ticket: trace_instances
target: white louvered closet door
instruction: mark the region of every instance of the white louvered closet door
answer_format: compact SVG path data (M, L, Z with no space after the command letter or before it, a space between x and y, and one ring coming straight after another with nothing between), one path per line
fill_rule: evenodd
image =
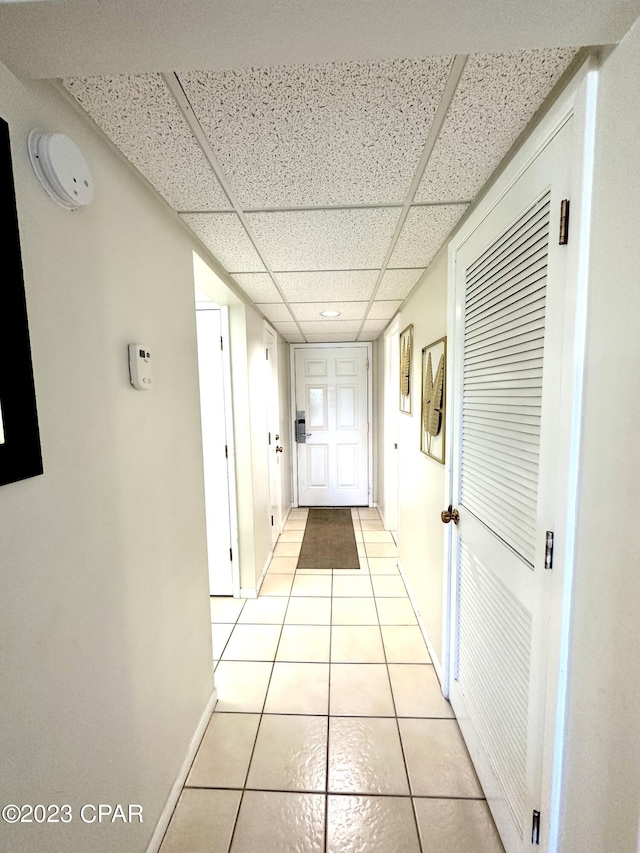
M533 809L540 811L542 745L546 674L549 573L544 569L545 531L554 529L553 474L555 463L554 412L558 412L563 318L563 286L566 248L558 245L560 202L569 195L568 147L572 121L568 122L472 233L456 254L457 329L454 344L457 364L452 391L457 402L453 453L454 501L461 519L453 534L454 601L451 700L484 787L507 853L531 849Z

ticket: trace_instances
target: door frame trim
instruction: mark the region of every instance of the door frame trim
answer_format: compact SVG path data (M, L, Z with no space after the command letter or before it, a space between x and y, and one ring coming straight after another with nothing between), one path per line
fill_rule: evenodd
M373 388L372 380L373 368L373 342L341 342L337 343L316 343L290 344L290 373L291 377L290 390L290 439L292 450L291 456L292 476L292 507L298 507L298 458L295 426L296 414L296 402L295 351L305 349L366 348L368 365L367 376L367 411L368 425L367 450L368 462L367 483L368 507L373 507L372 479L373 465Z
M554 562L549 628L549 651L546 669L546 710L540 724L544 727L541 802L541 853L558 853L563 771L563 752L566 724L567 675L570 653L571 604L575 561L575 529L579 475L578 465L581 435L582 395L586 342L590 223L597 96L597 60L591 56L586 62L525 144L451 240L448 249L448 335L452 344L448 349L447 375L452 378L460 369L459 355L454 345L460 320L456 306L457 252L470 235L489 214L569 119L574 119L574 142L572 190L572 238L567 248L565 341L563 345L563 408L559 413L559 438L566 456L566 465L558 477L559 484L556 527L557 549ZM448 524L443 531L445 539L443 618L443 691L448 698L453 672L455 643L457 574L453 562L453 532ZM451 411L447 416L444 507L453 493L453 442L459 439L460 420L459 401L454 401L451 394Z

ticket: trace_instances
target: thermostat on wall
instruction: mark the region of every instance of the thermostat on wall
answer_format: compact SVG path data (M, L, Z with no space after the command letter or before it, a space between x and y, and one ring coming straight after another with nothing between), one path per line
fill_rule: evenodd
M146 346L142 344L129 344L129 358L130 380L132 385L139 390L150 390L152 386L152 371L151 356L150 352Z

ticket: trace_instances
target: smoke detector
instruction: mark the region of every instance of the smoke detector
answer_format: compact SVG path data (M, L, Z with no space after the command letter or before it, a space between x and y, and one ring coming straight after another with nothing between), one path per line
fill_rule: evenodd
M35 129L30 132L28 139L28 151L32 167L43 188L54 201L66 209L73 210L91 203L94 193L92 176L85 158L76 144L67 136L61 133L44 131L39 129Z

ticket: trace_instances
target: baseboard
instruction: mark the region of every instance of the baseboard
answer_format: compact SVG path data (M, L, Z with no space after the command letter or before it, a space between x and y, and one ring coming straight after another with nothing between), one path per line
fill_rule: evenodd
M244 588L240 587L240 598L247 599L254 599L258 597L258 590L255 588Z
M257 598L258 596L266 575L271 561L273 557L273 550L272 548L265 563L259 579L255 588L240 588L240 598Z
M291 505L290 504L282 520L282 526L281 533L283 529L284 531L284 527L290 515L293 506Z
M146 851L146 853L158 853L161 846L174 811L199 747L217 702L217 691L214 687L188 749L185 758L170 792Z
M422 634L428 650L437 676L441 685L443 684L443 672L441 664L436 654L428 633L421 616L420 611L401 563L400 559L398 559L398 567L406 588Z

